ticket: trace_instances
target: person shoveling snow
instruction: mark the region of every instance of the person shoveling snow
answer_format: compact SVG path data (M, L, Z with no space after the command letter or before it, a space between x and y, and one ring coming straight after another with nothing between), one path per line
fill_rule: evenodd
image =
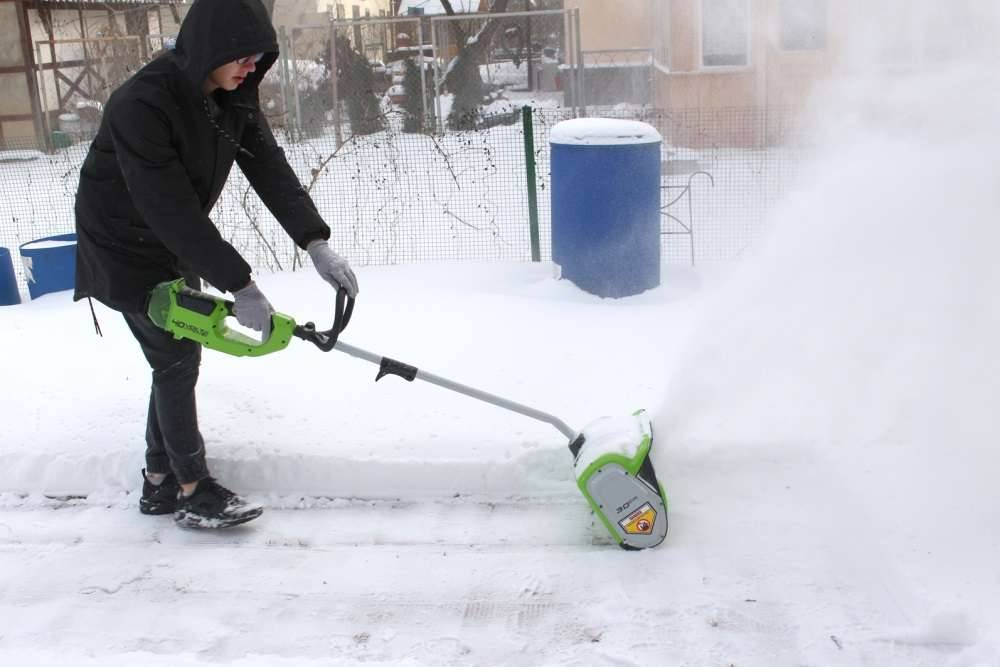
M273 308L252 279L250 265L226 242L208 217L235 162L293 241L309 253L319 274L335 288L357 295L357 281L348 263L329 247L330 230L287 162L259 108L258 85L278 56L276 33L260 0L201 0L193 4L182 25L176 45L137 72L111 95L99 130L81 170L76 204L77 254L75 299L94 298L122 314L153 371L146 432L146 456L140 510L146 514L172 514L180 526L217 528L241 524L260 516L262 509L222 486L210 474L196 412L195 389L199 373L201 345L177 338L154 325L145 314L150 291L162 282L183 278L189 286L200 288L202 279L235 296L234 315L240 324L268 336Z

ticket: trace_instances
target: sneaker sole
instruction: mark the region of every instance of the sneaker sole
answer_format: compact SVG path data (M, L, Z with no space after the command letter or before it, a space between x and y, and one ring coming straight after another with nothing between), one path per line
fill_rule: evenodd
M141 513L145 515L160 515L173 514L176 510L176 503L151 503L140 500L139 507Z
M196 529L216 529L227 528L243 524L258 518L263 512L263 508L255 508L240 515L224 519L203 517L199 515L189 514L181 510L174 513L174 519L176 524L181 527Z

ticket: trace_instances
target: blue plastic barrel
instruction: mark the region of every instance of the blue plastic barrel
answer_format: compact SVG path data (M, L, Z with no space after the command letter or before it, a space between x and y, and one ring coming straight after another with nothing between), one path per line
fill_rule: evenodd
M76 241L76 234L64 234L39 239L23 244L20 248L20 253L27 277L30 297L34 299L48 293L74 288Z
M15 305L20 303L20 297L17 282L9 249L0 246L0 306Z
M636 294L660 285L660 201L661 135L651 126L642 122L612 119L586 118L561 122L554 127L550 136L551 156L552 255L562 278L568 279L587 292L604 297L622 297Z

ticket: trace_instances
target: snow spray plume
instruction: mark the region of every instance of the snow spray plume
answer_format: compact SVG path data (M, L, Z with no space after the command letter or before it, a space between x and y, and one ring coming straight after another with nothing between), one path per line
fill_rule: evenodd
M662 437L680 447L771 442L815 443L851 447L900 445L912 452L954 442L970 447L996 440L995 397L1000 394L1000 358L992 351L1000 335L1000 271L995 253L1000 245L998 167L1000 152L1000 6L978 0L874 2L830 2L830 79L816 90L809 103L808 132L814 150L792 193L771 212L768 233L735 269L727 286L710 300L679 371L673 375L657 425Z

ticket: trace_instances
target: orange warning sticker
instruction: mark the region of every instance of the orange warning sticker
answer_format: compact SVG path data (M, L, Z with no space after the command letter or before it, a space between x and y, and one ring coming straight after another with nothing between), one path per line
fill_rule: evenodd
M619 521L619 524L626 534L637 534L648 535L652 533L654 522L655 524L656 512L650 503L646 503L623 519Z

